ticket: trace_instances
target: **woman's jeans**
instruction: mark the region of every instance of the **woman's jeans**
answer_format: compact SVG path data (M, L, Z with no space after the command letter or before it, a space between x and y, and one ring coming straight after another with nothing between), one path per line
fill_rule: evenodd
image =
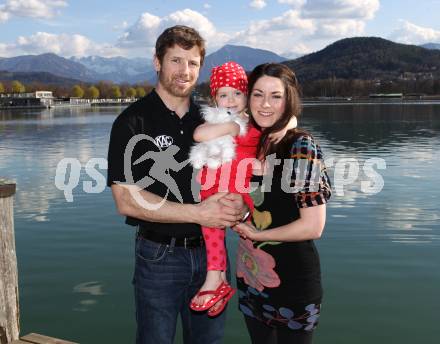
M172 344L174 340L178 315L180 314L182 322L184 343L189 344L214 344L221 343L224 335L225 312L215 318L208 317L205 312L194 312L189 307L189 303L204 282L206 274L206 258L205 247L189 248L179 247L157 243L138 236L136 240L136 248L135 269L133 281L135 294L135 298L137 329L136 344Z

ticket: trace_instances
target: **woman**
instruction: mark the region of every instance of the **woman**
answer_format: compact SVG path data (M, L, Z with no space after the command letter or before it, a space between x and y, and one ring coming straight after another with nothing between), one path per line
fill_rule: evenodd
M259 187L251 192L255 207L251 223L243 223L234 228L241 236L237 259L237 284L239 291L239 306L245 317L247 327L253 343L273 344L278 343L311 343L313 330L316 326L319 317L322 294L319 257L313 241L321 236L325 224L326 204L331 194L329 179L326 173L321 150L311 135L304 131L297 129L290 130L278 144L269 141L270 134L283 128L293 116L298 116L301 110L298 85L295 75L288 67L280 64L263 64L255 68L249 76L249 108L254 124L263 131L256 155L261 162L261 168L255 171L252 180Z

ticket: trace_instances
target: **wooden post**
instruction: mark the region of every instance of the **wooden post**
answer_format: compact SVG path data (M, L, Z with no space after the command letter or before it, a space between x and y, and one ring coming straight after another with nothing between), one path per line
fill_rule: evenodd
M17 258L16 259L13 213L13 197L16 191L16 184L0 178L0 344L6 344L19 338L19 310L18 287Z

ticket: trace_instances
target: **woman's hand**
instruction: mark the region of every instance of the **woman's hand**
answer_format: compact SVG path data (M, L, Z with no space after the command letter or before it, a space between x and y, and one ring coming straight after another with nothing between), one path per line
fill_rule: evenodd
M245 239L247 238L252 240L259 241L259 236L262 232L260 231L253 226L250 222L245 222L247 223L241 223L233 227L232 228L232 229Z
M272 143L276 144L280 142L286 134L288 130L293 129L297 127L297 120L296 116L293 116L289 122L286 126L286 127L281 130L277 132L272 133L269 135L269 139Z

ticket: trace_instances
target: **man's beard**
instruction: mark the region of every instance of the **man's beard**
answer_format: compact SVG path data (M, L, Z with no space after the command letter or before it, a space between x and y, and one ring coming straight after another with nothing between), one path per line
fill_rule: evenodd
M195 86L195 83L191 86L187 88L183 89L174 83L174 80L179 78L184 80L188 80L188 78L185 78L177 76L173 76L171 80L167 79L160 73L159 74L159 81L160 83L167 92L176 97L186 98L190 95ZM190 83L193 80L189 80Z

